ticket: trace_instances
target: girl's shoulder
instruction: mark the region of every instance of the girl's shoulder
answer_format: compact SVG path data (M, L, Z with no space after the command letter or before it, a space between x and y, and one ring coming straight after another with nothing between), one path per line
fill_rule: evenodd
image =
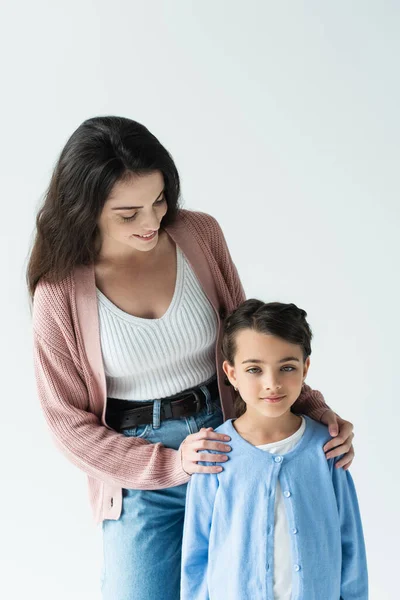
M311 434L309 437L309 444L313 445L321 449L331 438L327 426L308 417L310 416L302 415L306 422L306 428Z
M231 435L232 429L233 428L231 419L228 419L218 427L215 430L216 433L218 433L226 435Z

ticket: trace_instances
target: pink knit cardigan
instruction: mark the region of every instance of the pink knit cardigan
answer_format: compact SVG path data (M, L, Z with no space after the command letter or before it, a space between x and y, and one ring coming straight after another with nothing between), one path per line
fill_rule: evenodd
M110 429L104 421L106 402L106 382L101 352L94 267L78 267L70 276L57 283L39 282L34 296L33 323L35 369L39 398L48 424L57 444L70 460L88 475L90 499L96 521L119 518L122 504L122 488L153 490L176 486L187 482L190 477L182 470L180 452L139 438L129 438ZM216 367L220 394L225 418L233 417L233 402L232 389L224 384L220 346L221 327L224 316L237 307L246 297L220 227L214 218L204 213L181 210L175 223L165 229L187 257L217 315L219 329L216 347ZM294 408L318 420L328 408L321 394L306 387Z

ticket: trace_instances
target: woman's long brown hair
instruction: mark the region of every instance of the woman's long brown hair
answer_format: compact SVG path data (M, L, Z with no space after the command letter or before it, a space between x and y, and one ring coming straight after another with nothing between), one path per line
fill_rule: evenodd
M128 118L108 116L92 118L86 121L75 131L67 142L56 165L42 206L36 218L36 235L30 255L27 271L27 283L31 298L39 281L43 278L52 281L59 281L69 274L76 266L92 264L96 257L97 223L104 205L115 183L131 174L141 175L157 171L163 174L168 210L163 219L163 226L175 220L179 208L180 184L178 171L170 154L146 127Z

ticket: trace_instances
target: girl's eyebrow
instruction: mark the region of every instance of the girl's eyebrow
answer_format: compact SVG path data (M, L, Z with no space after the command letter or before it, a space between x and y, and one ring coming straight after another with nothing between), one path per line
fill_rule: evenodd
M298 358L297 357L289 356L284 358L283 358L278 361L280 363L288 362L289 361L293 361L300 362ZM263 363L265 362L259 359L246 359L246 360L242 362L242 364L249 363L265 364Z
M242 364L249 363L253 363L262 364L265 362L258 359L246 359L246 360L242 362Z
M125 210L140 209L144 207L142 206L127 206L125 207L113 207L112 210ZM154 200L156 201L160 199L165 190L163 189L156 199Z

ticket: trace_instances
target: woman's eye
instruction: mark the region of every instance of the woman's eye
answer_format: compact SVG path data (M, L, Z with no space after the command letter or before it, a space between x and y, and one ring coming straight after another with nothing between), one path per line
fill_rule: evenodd
M129 217L125 217L121 216L121 218L124 222L128 222L133 220L136 216L136 212L135 214Z
M284 368L283 366L281 370L285 372L291 372L296 370L296 368L291 366L285 366Z
M156 204L163 204L161 203L165 202L165 197L163 197L161 198L154 203Z
M251 368L246 371L246 372L252 374L259 373L260 371L260 369L258 368Z

